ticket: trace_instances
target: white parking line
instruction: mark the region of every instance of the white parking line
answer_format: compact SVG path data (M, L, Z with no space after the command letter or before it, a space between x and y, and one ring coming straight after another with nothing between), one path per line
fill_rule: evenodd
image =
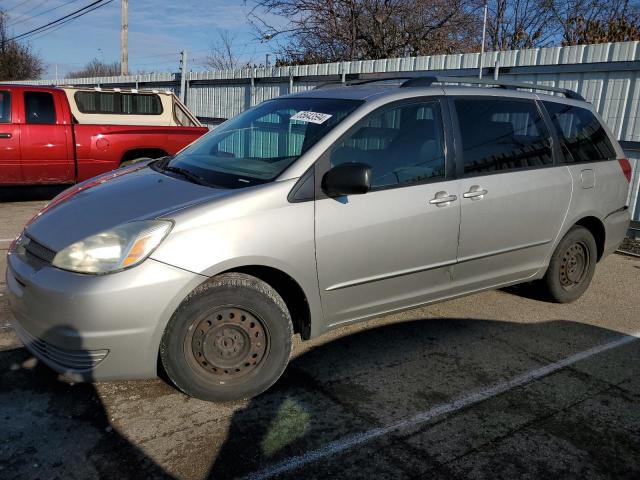
M15 239L13 238L10 238L6 239L0 239L0 242L11 242Z
M466 394L448 403L438 405L414 416L385 426L347 436L329 443L324 446L297 456L286 459L262 470L249 474L246 478L251 480L266 479L289 472L297 470L306 465L367 443L396 431L420 425L442 415L451 413L496 396L526 384L593 356L624 345L640 338L640 331L632 334L593 348L577 353L559 361L525 373L506 381L497 383Z

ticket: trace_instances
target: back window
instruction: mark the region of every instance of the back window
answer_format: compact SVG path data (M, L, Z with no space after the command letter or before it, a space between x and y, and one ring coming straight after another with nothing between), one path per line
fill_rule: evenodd
M54 124L56 121L56 116L53 95L46 92L25 92L24 96L26 115L26 122L29 124Z
M454 101L460 127L463 151L464 174L476 174L523 169L553 164L550 140L542 118L534 102L525 100L490 98L461 98Z
M11 120L11 94L7 91L0 91L0 123L9 123Z
M543 102L551 118L560 139L565 161L567 163L589 162L616 159L615 149L603 127L593 113L587 109L570 105L553 102Z
M121 93L119 92L96 92L79 91L74 94L74 98L78 109L81 113L96 114L143 115L159 115L163 113L162 103L158 95L154 94Z

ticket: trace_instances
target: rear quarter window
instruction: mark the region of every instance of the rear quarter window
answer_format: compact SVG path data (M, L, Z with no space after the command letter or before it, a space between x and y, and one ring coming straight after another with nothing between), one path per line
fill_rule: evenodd
M31 124L56 124L56 114L53 94L46 92L25 92L24 95L26 123Z
M553 102L543 102L552 120L554 126L560 139L565 163L575 163L611 160L616 159L616 151L605 130L595 115L588 109L570 105Z

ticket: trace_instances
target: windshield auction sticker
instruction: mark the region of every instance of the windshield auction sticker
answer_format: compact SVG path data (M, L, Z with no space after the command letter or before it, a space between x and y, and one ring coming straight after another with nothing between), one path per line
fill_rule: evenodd
M291 117L291 120L297 120L317 124L321 124L333 116L329 114L307 111L301 111Z

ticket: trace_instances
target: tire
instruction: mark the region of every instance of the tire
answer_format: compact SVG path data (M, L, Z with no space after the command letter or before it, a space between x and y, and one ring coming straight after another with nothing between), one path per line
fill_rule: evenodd
M169 378L181 390L188 395L207 401L230 401L251 398L263 392L276 382L287 366L292 348L293 327L289 311L279 294L271 286L256 278L242 273L225 273L198 287L184 300L173 315L166 328L160 346L161 361Z
M590 284L595 271L597 256L597 248L595 240L590 231L580 226L574 226L567 233L558 245L552 256L546 273L540 284L545 295L552 301L559 303L569 303L578 299L586 290Z
M120 168L129 166L142 161L151 160L151 158L149 157L140 157L121 162L120 167Z

